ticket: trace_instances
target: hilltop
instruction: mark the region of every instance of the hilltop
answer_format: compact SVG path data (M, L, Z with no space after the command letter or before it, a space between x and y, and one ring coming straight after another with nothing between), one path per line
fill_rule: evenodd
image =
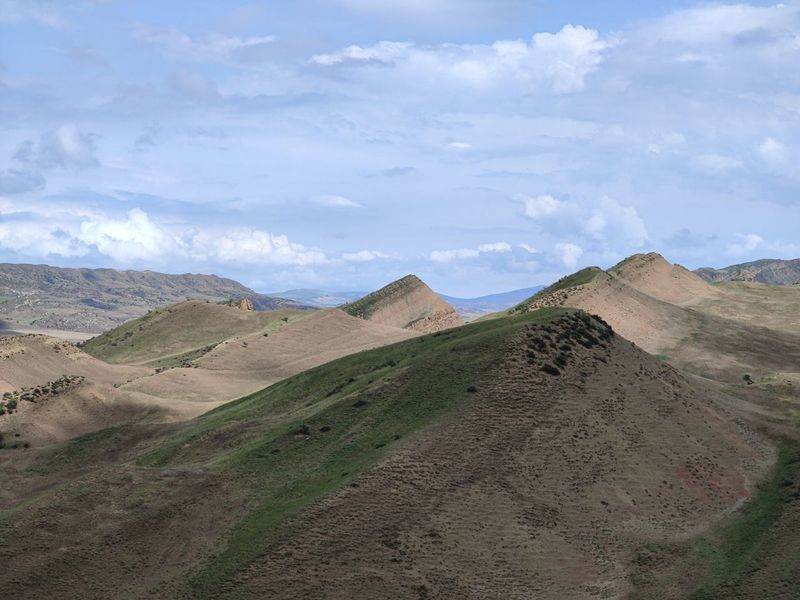
M380 324L429 333L463 325L464 321L459 316L453 307L431 290L427 285L414 275L407 275L360 299L342 306L342 310L353 316Z
M187 423L156 427L143 425L108 430L28 458L29 469L39 474L35 484L0 459L8 482L0 496L0 532L6 542L0 592L20 598L85 595L95 596L335 598L518 597L519 589L544 597L619 597L629 594L639 546L681 540L721 518L751 493L775 455L769 444L726 412L720 398L618 336L600 319L557 309L482 322L350 356L293 377ZM71 552L62 552L63 540L70 540Z
M0 264L0 317L9 329L37 328L80 332L99 333L159 307L189 298L219 301L235 298L251 297L259 309L288 308L300 308L300 304L294 301L263 296L233 280L211 275L185 274L175 275L146 271L122 271L111 269L81 269L22 264Z
M763 259L756 261L738 264L718 269L708 267L698 269L694 272L708 282L738 281L755 282L776 285L792 285L800 283L800 259L787 260L771 259Z

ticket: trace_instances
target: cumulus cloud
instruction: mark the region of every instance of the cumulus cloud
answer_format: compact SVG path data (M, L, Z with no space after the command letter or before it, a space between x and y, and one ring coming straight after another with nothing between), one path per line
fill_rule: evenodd
M43 258L53 256L74 258L98 254L120 265L187 263L205 264L310 266L328 263L329 258L320 250L289 241L287 236L251 228L194 228L168 227L155 221L143 210L134 208L121 217L86 213L77 209L72 216L68 213L27 215L12 203L7 201L0 206L0 214L22 214L12 222L0 222L0 249L15 251L21 256Z
M38 144L35 148L29 142L21 147L16 154L19 159L36 163L40 168L47 169L52 167L77 168L84 168L96 166L98 162L95 156L96 149L93 137L83 132L74 123L66 123L42 135Z
M757 152L764 162L768 163L769 165L776 166L782 165L787 159L787 149L782 143L771 137L768 137L756 147Z
M508 79L533 86L540 82L547 82L556 93L578 92L584 88L586 77L602 64L604 51L613 46L613 41L601 38L597 31L580 26L566 25L556 33L536 33L529 42L521 40L502 40L489 44L444 44L437 46L426 46L404 42L383 41L371 46L349 46L336 52L312 56L311 62L323 65L382 63L435 77L444 76L454 81L478 88L487 87Z
M363 47L356 45L352 45L330 54L320 54L312 56L311 62L323 65L333 65L347 61L373 61L381 63L389 63L405 56L408 50L414 45L409 42L399 42L381 41L374 45L367 47Z
M573 243L558 243L555 247L556 254L565 267L573 271L577 266L578 262L583 255L584 251L582 247Z
M520 194L515 197L524 204L524 216L535 220L554 215L564 210L567 204L549 195L529 196Z
M764 240L760 235L753 233L746 234L736 234L737 241L730 244L727 247L729 254L736 255L745 255L755 250L764 244Z
M586 232L594 238L600 240L612 240L625 243L637 248L643 246L648 239L648 233L644 222L634 207L623 205L611 198L604 197L597 208L593 210L585 225Z

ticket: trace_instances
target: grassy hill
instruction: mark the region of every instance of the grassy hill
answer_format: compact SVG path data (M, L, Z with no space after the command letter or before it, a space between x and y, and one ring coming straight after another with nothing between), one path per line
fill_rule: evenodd
M261 312L244 310L237 307L197 300L192 300L160 308L91 339L82 345L83 350L93 356L110 363L145 364L158 368L177 365L198 358L226 339L259 332L267 333L279 324L305 316L307 312L296 310L277 310Z
M773 459L769 446L730 417L713 400L669 366L641 352L596 318L563 309L551 309L464 326L346 357L305 372L182 424L112 428L13 460L0 452L0 471L7 483L0 495L0 532L4 559L0 593L19 598L64 596L341 598L510 597L520 588L548 597L619 595L627 589L634 548L654 537L667 543L724 514Z

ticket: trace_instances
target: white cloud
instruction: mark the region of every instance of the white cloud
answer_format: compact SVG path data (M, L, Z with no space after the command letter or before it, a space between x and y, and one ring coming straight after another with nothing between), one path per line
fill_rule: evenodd
M447 147L457 151L466 150L472 148L471 144L464 142L456 141L447 143Z
M478 88L487 88L508 79L532 86L539 82L547 82L556 93L578 92L584 88L585 78L602 63L604 51L614 45L610 40L602 39L596 31L579 26L566 25L558 33L536 33L529 43L519 40L500 40L490 44L443 44L436 46L426 46L403 42L382 41L372 46L350 46L336 52L316 55L310 59L314 63L330 66L342 63L365 64L379 62L438 79L443 76L456 82Z
M599 207L594 210L585 225L586 231L594 238L600 240L612 240L636 247L642 247L648 240L648 233L645 225L635 208L623 205L611 198L605 197L601 199Z
M555 246L556 253L559 259L568 269L575 269L584 252L582 247L573 243L560 243Z
M396 255L374 250L363 250L355 252L342 254L341 258L347 262L363 263L381 259L391 259L398 257Z
M139 24L134 27L134 37L142 41L164 47L169 56L176 59L200 62L220 62L235 61L242 52L263 49L277 39L273 35L245 37L226 36L216 33L209 34L200 39L193 38L174 27L162 28L153 27L143 24Z
M311 58L311 62L323 65L333 65L347 61L374 61L384 63L389 63L404 56L409 48L414 45L407 42L398 42L382 41L370 47L363 47L356 45L352 45L331 54L321 54L315 55Z
M340 208L363 208L363 205L346 197L338 195L321 195L323 196L318 196L313 199L314 202L321 205Z
M692 159L692 164L699 170L710 173L723 173L741 167L743 162L733 157L716 154L704 154L696 156Z
M785 146L780 142L771 137L767 137L762 143L757 146L756 150L763 161L771 165L777 166L783 164L787 159L787 151Z
M753 251L764 244L764 240L760 235L752 233L747 234L736 234L737 242L732 243L727 246L729 254L738 255L743 255Z
M521 243L516 245L518 246L518 247L524 250L530 254L535 254L538 252L536 248L526 243Z
M97 165L95 142L91 136L82 132L75 124L66 123L53 130L46 133L42 136L35 151L34 161L42 168L48 168L56 166L64 167L83 168Z
M97 253L122 266L143 263L149 265L179 263L310 266L324 264L329 260L321 250L290 242L286 236L249 228L207 228L203 229L169 228L152 220L148 214L136 207L122 217L113 217L100 214L88 214L78 208L72 216L66 211L48 214L44 211L34 213L37 217L0 223L0 249L11 250L21 256L43 258L53 255L63 257L79 257ZM1 214L26 214L20 207L5 199Z
M700 46L715 44L741 36L751 32L776 31L784 31L788 22L800 12L796 3L775 5L763 7L741 4L715 4L674 12L643 28L639 33L650 43L669 42Z
M566 209L567 203L557 199L550 195L528 196L521 194L514 197L523 203L525 216L535 220L552 216Z
M441 250L430 252L430 258L433 262L440 263L446 263L458 260L472 259L477 258L484 254L499 253L497 254L507 253L512 251L511 245L506 242L489 243L482 244L475 248L462 248L447 250Z
M553 87L556 92L573 92L583 90L585 77L597 68L602 61L602 53L612 44L601 39L596 31L579 26L566 25L557 34L545 33L538 33L533 36L533 46L538 60L545 62L547 72L553 82Z

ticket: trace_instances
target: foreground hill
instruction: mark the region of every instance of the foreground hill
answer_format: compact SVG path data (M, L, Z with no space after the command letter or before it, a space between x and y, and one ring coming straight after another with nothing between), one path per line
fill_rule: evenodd
M738 281L756 282L774 285L791 285L800 283L800 259L787 260L771 259L763 259L757 261L739 264L719 269L709 268L702 268L695 271L700 277L709 282Z
M145 271L120 271L112 269L79 269L23 264L0 264L0 316L12 330L14 326L97 333L104 331L161 306L183 300L188 297L218 301L247 296L257 298L261 309L300 307L298 302L261 296L236 281L215 276L190 274L174 275Z
M187 423L167 426L131 426L81 438L57 449L25 455L0 454L0 536L4 540L0 593L18 598L65 597L418 598L576 598L621 597L633 590L630 575L639 568L638 547L684 539L719 519L746 498L775 456L771 448L724 410L716 395L614 334L604 322L584 314L552 310L492 320L353 355L303 373Z
M429 333L463 325L464 321L459 316L455 309L430 289L427 285L414 275L408 275L356 301L343 305L341 309L353 316L384 325Z

